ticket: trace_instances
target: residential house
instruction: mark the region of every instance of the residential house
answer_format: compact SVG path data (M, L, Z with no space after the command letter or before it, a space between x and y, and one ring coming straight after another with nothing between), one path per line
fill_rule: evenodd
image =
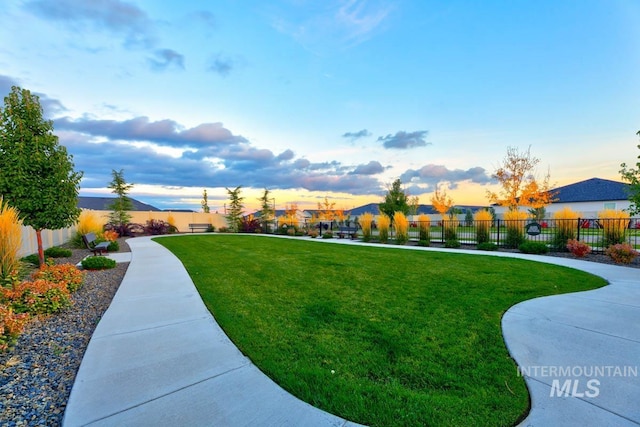
M546 207L547 216L551 217L553 213L568 207L574 211L579 213L582 218L596 218L599 212L606 209L625 210L630 207L629 192L629 184L617 181L598 178L592 178L586 180L564 186L558 187L551 190L554 196L554 202ZM498 215L503 214L506 208L498 206L494 206Z

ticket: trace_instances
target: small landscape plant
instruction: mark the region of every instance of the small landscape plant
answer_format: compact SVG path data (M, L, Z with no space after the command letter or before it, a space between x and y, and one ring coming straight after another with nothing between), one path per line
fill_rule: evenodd
M107 250L109 252L115 252L119 251L119 244L117 240L115 240L110 242L108 247Z
M401 245L407 243L409 237L408 233L409 227L409 222L404 213L399 211L394 213L393 221L396 233L396 243Z
M524 230L524 222L528 216L527 212L522 212L518 210L510 210L504 213L504 217L507 234L505 242L506 247L511 248L517 248L526 241Z
M492 242L484 242L482 243L478 243L477 248L478 250L491 251L497 251L498 249L498 245Z
M598 213L599 222L602 227L604 236L603 241L603 246L607 247L613 245L625 242L626 231L630 220L630 216L628 212L618 210L606 209Z
M368 242L371 240L372 234L372 226L374 218L373 214L368 212L359 217L359 222L362 228L363 236L363 241Z
M446 249L447 248L459 248L461 247L461 243L456 239L449 239L447 240L446 240L444 245Z
M58 265L45 265L32 274L32 278L36 280L38 279L42 279L54 282L64 282L69 292L74 292L82 286L85 277L85 273L72 264L60 264Z
M319 232L316 230L309 230L307 233L308 236L312 238L317 238L319 236Z
M105 241L113 242L117 240L119 236L118 232L114 230L105 230L102 234L103 237Z
M260 220L250 215L246 217L241 218L239 228L239 232L246 233L255 233L261 231L261 225Z
M381 243L387 243L389 238L390 218L385 214L379 214L378 221L379 239Z
M333 238L333 233L329 231L325 232L324 232L322 236L323 239L329 239Z
M566 207L561 210L554 213L553 218L554 218L556 227L555 234L553 241L553 246L559 250L565 250L568 241L576 238L577 221L580 215L580 214L567 207Z
M44 251L44 255L47 257L56 258L65 258L69 257L73 254L72 253L70 249L63 248L54 246L49 248Z
M20 267L20 260L19 253L21 246L21 223L18 210L10 206L0 197L0 281L4 282L14 275Z
M627 243L619 243L608 247L605 252L613 261L619 264L630 264L640 253L633 248L634 247Z
M430 246L430 240L419 240L417 244L418 244L418 246L426 247Z
M101 234L103 230L103 225L96 214L92 211L88 210L82 210L79 217L75 233L71 240L72 246L76 248L84 248L85 245L82 239L82 236L89 233L93 233L97 236Z
M452 215L448 220L443 220L444 233L444 237L445 241L457 241L458 239L457 233L457 229L459 225L459 220Z
M539 242L525 242L520 244L518 248L521 252L528 254L545 254L549 252L549 248L545 243Z
M172 233L172 227L169 223L162 220L156 219L151 219L146 222L144 229L145 233L151 235L163 235Z
M45 314L52 314L70 305L71 303L70 293L65 282L56 282L44 279L37 279L30 281L24 281L10 288L0 288L0 293L1 303L7 304L17 313L29 313L34 315Z
M430 220L429 216L425 214L421 214L418 218L419 226L418 224L419 232L419 242L424 242L427 243L420 246L429 246L430 240Z
M82 260L81 263L82 267L86 270L97 270L110 269L116 267L116 260L102 256L91 256Z
M34 266L39 266L39 259L38 254L31 254L22 258L22 261L26 263L30 264ZM45 256L45 263L47 263L50 259Z
M591 253L591 247L587 244L585 242L579 241L575 239L570 239L567 243L567 249L575 256L579 258L583 257L590 253Z
M474 219L476 227L476 240L478 244L481 244L490 241L490 232L492 221L492 216L490 212L484 209L476 212L474 216Z
M15 313L11 307L4 304L0 304L0 352L3 352L9 349L16 343L18 338L23 331L25 325L29 318L29 316L25 313Z

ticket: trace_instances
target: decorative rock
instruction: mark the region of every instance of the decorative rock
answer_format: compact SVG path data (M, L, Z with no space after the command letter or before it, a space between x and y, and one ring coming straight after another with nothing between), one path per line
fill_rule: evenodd
M31 320L14 348L4 353L0 353L0 426L60 426L64 412L75 377L87 345L98 322L108 307L124 276L129 263L118 263L114 269L97 271L88 271L83 286L73 294L73 305L64 311L46 318L39 318ZM59 258L57 262L75 264L86 255L86 250L73 250L72 258ZM129 248L124 239L119 239L120 252L128 252Z

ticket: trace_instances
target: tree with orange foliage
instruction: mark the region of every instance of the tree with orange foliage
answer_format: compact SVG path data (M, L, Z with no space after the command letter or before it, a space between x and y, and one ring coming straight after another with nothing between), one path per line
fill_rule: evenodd
M321 220L331 221L334 219L336 212L334 209L335 205L335 202L329 202L328 197L327 199L326 195L323 202L318 202L318 219Z
M451 209L454 205L453 200L448 196L443 186L440 190L440 186L436 186L435 192L431 199L432 204L435 210L441 214L443 218Z
M508 147L506 156L492 177L497 179L502 188L498 193L487 191L487 196L490 202L505 206L511 211L517 211L520 206L530 207L534 209L540 209L554 201L554 195L550 190L550 172L546 174L542 181L537 180L534 172L541 159L531 156L530 147L522 153L516 147Z

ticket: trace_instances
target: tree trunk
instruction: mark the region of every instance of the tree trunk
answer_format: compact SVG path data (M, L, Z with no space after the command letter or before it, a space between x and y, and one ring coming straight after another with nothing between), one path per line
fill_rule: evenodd
M41 231L39 228L36 232L38 251L39 263L40 267L43 267L45 263L44 258L44 254L42 240Z

